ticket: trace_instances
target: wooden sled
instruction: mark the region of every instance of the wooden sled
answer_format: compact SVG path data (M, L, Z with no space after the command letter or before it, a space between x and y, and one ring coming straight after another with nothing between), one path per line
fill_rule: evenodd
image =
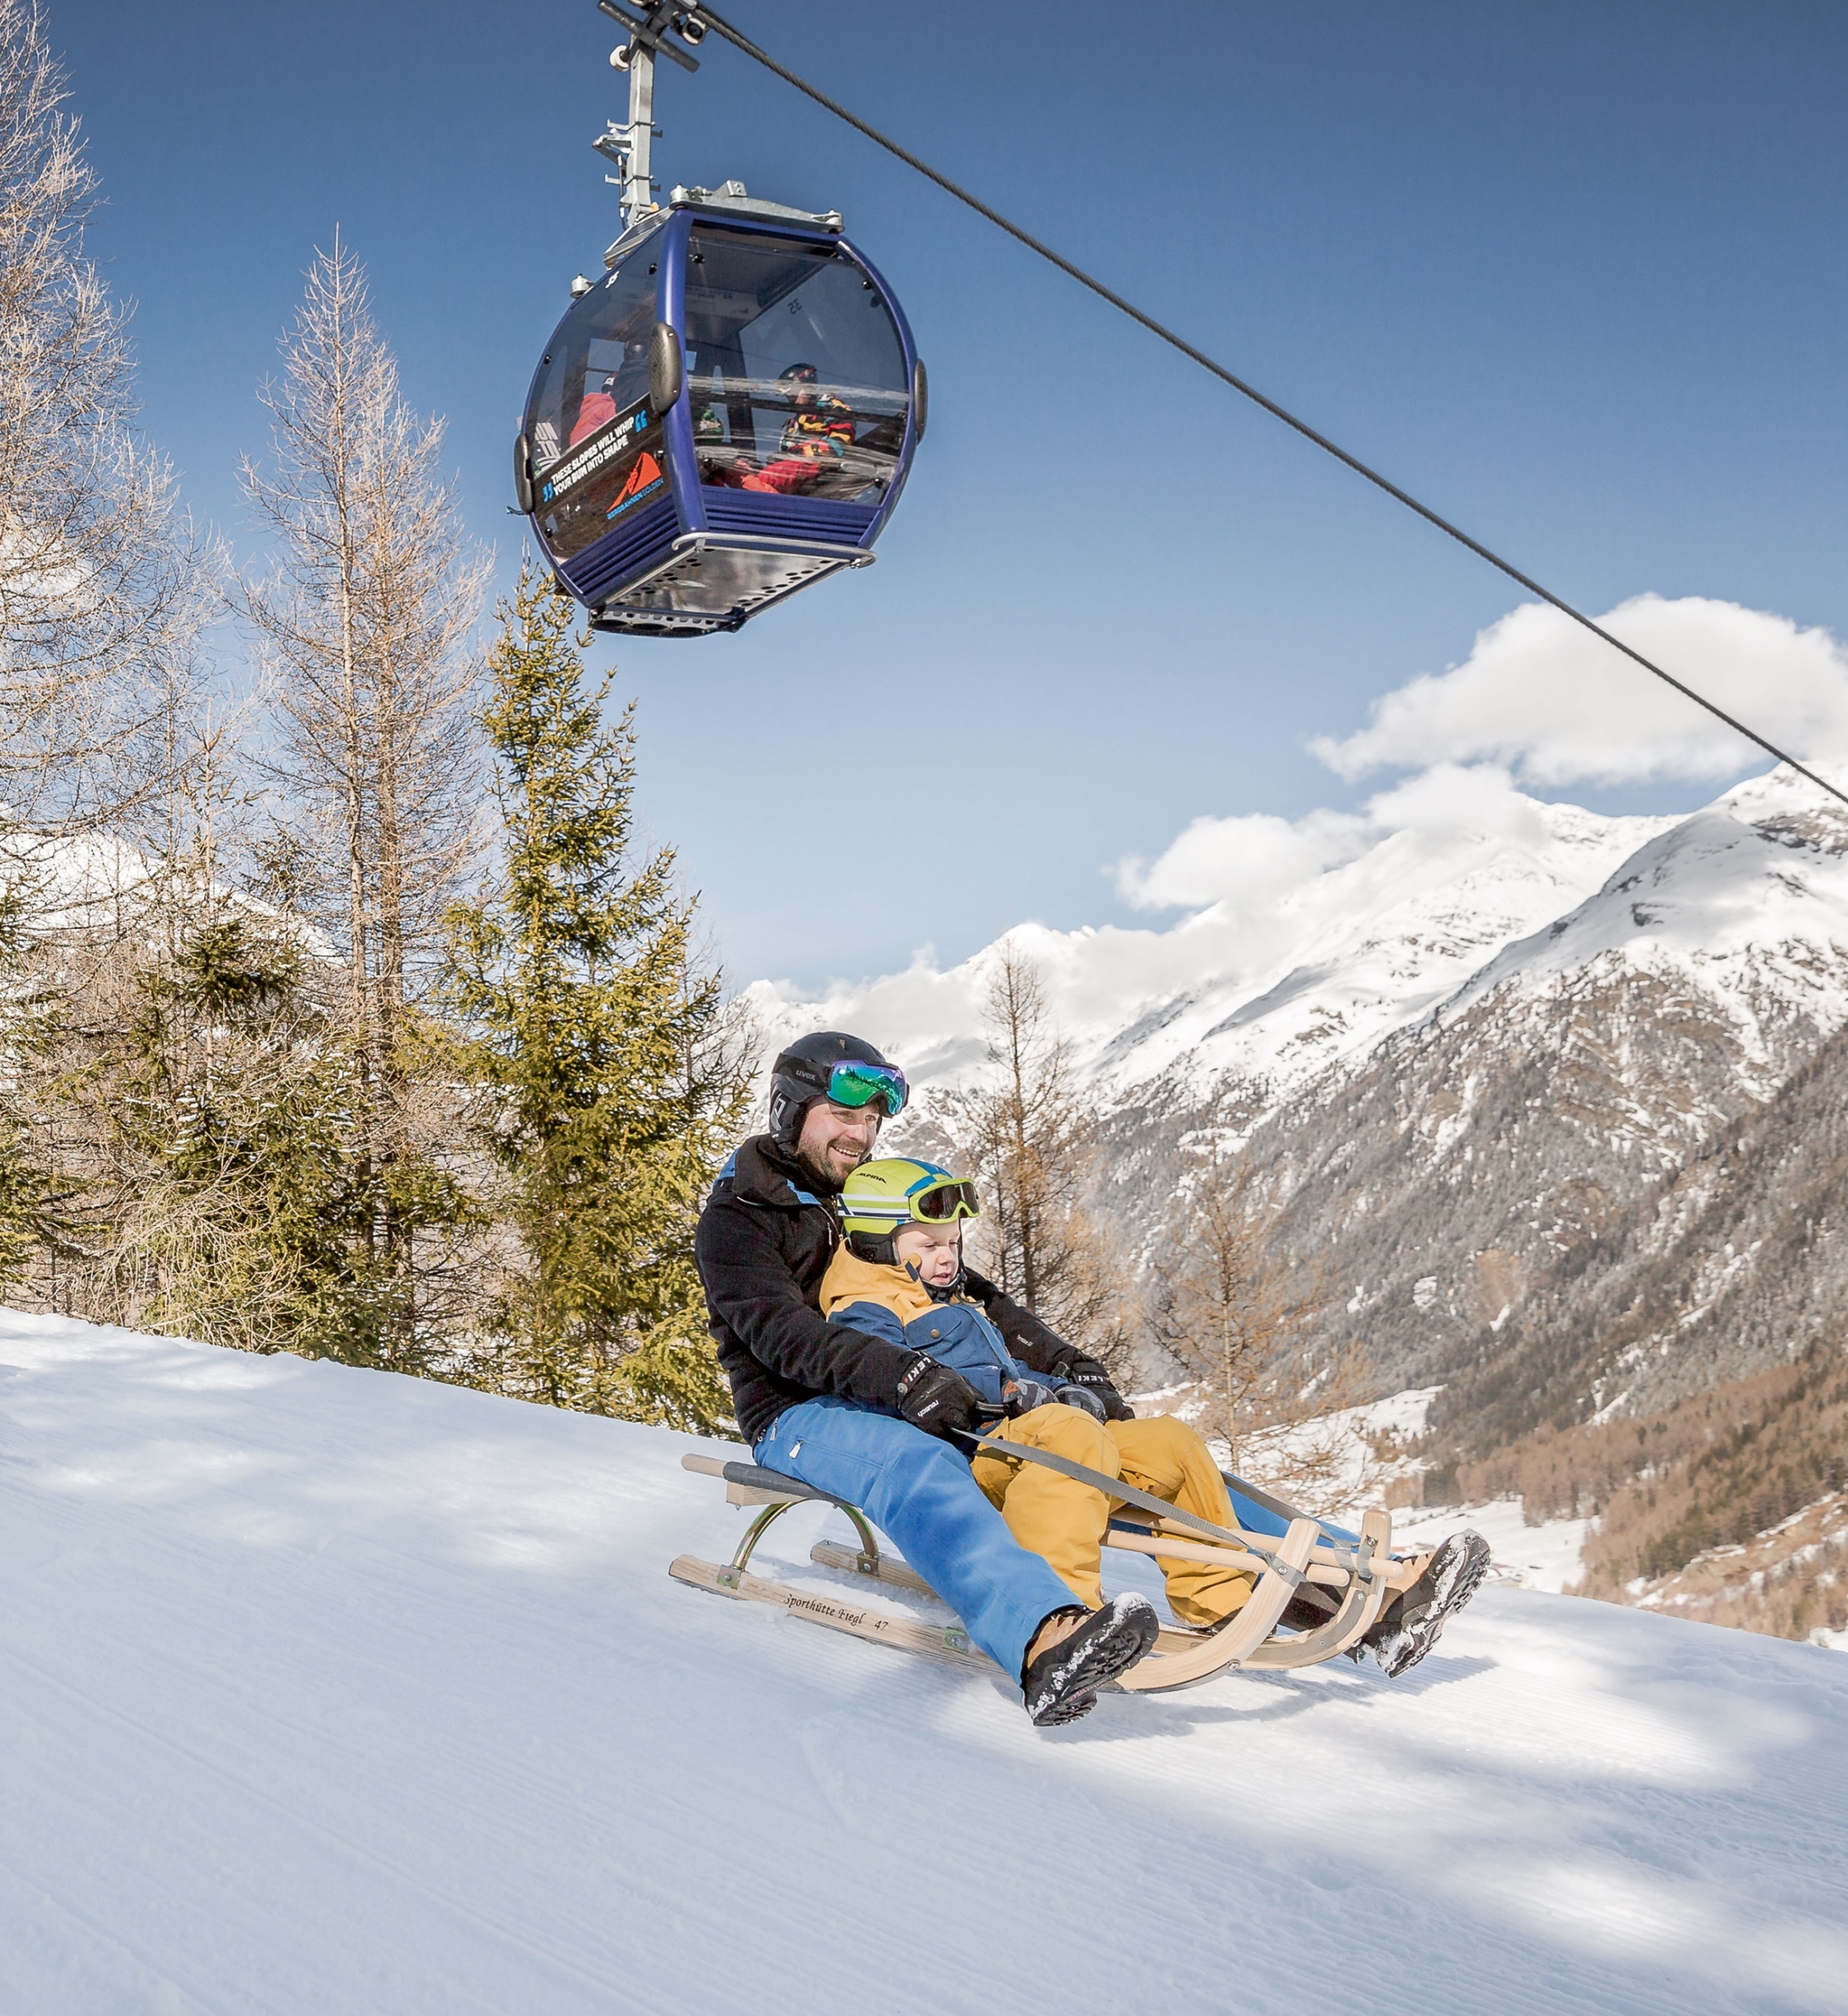
M1217 1630L1164 1627L1151 1652L1113 1684L1126 1692L1162 1692L1190 1686L1240 1666L1272 1671L1317 1664L1350 1648L1371 1627L1392 1590L1409 1583L1416 1570L1389 1559L1390 1517L1382 1510L1364 1514L1358 1547L1335 1540L1313 1518L1292 1515L1282 1540L1228 1530L1226 1544L1205 1541L1163 1522L1158 1514L1111 1521L1104 1543L1126 1551L1217 1563L1257 1573L1259 1581L1243 1607ZM671 1564L669 1574L693 1587L774 1607L830 1628L963 1665L993 1669L961 1627L901 1618L821 1592L799 1589L749 1574L748 1562L762 1535L792 1506L812 1502L835 1505L849 1517L860 1543L858 1548L826 1541L815 1543L810 1556L816 1564L937 1598L937 1593L907 1564L881 1552L873 1527L857 1506L782 1473L701 1454L683 1456L684 1468L724 1481L728 1503L759 1509L727 1565L681 1555ZM1279 1631L1280 1621L1294 1593L1307 1581L1327 1592L1334 1606L1326 1623L1305 1632Z

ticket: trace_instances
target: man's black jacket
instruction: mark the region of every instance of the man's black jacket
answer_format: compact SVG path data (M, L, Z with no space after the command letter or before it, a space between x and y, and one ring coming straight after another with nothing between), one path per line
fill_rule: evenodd
M698 1223L695 1252L718 1356L730 1383L740 1432L753 1445L785 1409L819 1394L834 1394L896 1410L895 1388L916 1354L864 1333L827 1322L818 1311L820 1284L840 1237L836 1193L818 1192L815 1177L780 1155L767 1134L745 1141L713 1189ZM970 1272L966 1286L1002 1335L1012 1354L1031 1370L1060 1373L1081 1354L986 1281Z

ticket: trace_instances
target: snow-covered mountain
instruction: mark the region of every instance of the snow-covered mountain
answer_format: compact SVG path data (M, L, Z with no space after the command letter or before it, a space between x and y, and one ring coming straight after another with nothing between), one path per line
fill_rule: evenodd
M1506 947L1437 1008L1271 1106L1249 1139L1291 1249L1320 1271L1325 1338L1363 1346L1389 1386L1438 1382L1464 1364L1493 1366L1493 1338L1559 1271L1593 1264L1596 1241L1654 1187L1704 1156L1728 1127L1763 1103L1848 1020L1848 820L1775 777L1744 788L1646 841L1592 897L1545 928ZM1140 1177L1118 1194L1159 1198L1180 1177L1176 1148L1187 1109L1151 1100L1120 1107L1113 1125L1118 1156L1139 1164ZM1581 1397L1553 1393L1530 1404L1530 1418L1570 1418ZM1636 1405L1685 1389L1664 1366L1634 1387ZM1767 1332L1750 1362L1727 1363L1735 1377L1792 1342Z
M1296 931L1286 959L1254 977L1220 973L1151 1008L1091 1052L1092 1068L1122 1091L1171 1073L1201 1087L1231 1076L1268 1086L1272 1099L1286 1096L1331 1065L1355 1058L1445 1001L1502 947L1546 924L1600 886L1649 836L1672 823L1664 819L1605 818L1576 807L1520 799L1521 819L1498 831L1402 829L1386 835L1358 859L1331 869L1280 907Z
M1781 769L1728 791L1712 806L1647 839L1590 899L1534 935L1507 945L1446 1003L1445 1014L1457 1017L1509 983L1531 998L1588 973L1626 970L1693 991L1712 1003L1737 1033L1757 1096L1766 1096L1790 1069L1792 1031L1804 1048L1848 1021L1848 816L1789 771Z
M1484 795L1476 818L1404 819L1266 903L1224 897L1167 932L1022 932L1107 1106L1110 1203L1143 1252L1163 1235L1189 1166L1186 1146L1208 1115L1246 1139L1290 1248L1318 1274L1326 1339L1364 1347L1387 1389L1440 1382L1506 1323L1544 1279L1779 1089L1848 1018L1848 818L1792 773L1775 770L1684 818L1610 819L1505 792ZM947 973L928 966L805 1006L776 1003L785 1025L864 1027L929 1081L980 1068L976 1005L992 949Z
M1848 944L1848 873L1838 842L1848 831L1804 781L1781 769L1730 790L1693 816L1610 818L1505 790L1347 839L1342 857L1270 898L1229 893L1165 931L1108 928L1058 932L1030 923L1009 935L1042 966L1062 1029L1113 1103L1172 1106L1233 1081L1247 1089L1254 1118L1318 1084L1358 1068L1386 1038L1460 1014L1511 981L1530 998L1592 969L1648 974L1712 1001L1760 1067L1759 1096L1787 1067L1780 1031L1802 1028L1812 1041L1848 1018L1848 985L1836 948ZM996 947L946 970L922 954L905 972L805 997L766 981L746 991L772 1040L819 1025L863 1028L902 1059L919 1085L961 1081L980 1068L980 1000Z
M23 2016L952 2016L1173 2009L1316 2016L1362 2006L1384 2016L1728 2016L1848 2011L1842 1810L1848 1803L1848 1662L1833 1652L1525 1589L1487 1588L1415 1674L1388 1682L1371 1665L1227 1677L1169 1697L1112 1697L1069 1731L1033 1731L1007 1679L947 1668L683 1587L666 1573L678 1552L725 1559L741 1527L716 1485L679 1468L687 1438L381 1373L0 1313L0 2009ZM826 1512L809 1507L778 1524L756 1557L781 1577L828 1579L805 1558Z

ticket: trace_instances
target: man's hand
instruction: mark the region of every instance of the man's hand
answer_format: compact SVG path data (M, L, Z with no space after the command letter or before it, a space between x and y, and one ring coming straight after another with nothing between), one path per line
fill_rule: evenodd
M1009 1381L1002 1390L1002 1400L1009 1417L1018 1418L1042 1406L1057 1403L1062 1396L1037 1380L1025 1379Z
M1072 1385L1097 1400L1103 1408L1103 1418L1112 1420L1134 1418L1133 1409L1124 1401L1103 1366L1094 1360L1075 1353L1061 1368L1062 1374Z
M928 1434L947 1439L955 1434L978 1432L981 1426L983 1403L980 1393L953 1368L921 1352L900 1378L895 1395L901 1418Z
M1096 1392L1073 1381L1061 1387L1052 1397L1055 1401L1085 1413L1101 1424L1109 1418L1104 1402Z

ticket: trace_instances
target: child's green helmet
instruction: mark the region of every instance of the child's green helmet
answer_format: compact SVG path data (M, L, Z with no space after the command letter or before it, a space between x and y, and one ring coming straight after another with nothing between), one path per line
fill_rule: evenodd
M909 1158L881 1158L862 1163L847 1180L842 1194L844 1226L850 1249L860 1257L880 1264L895 1264L893 1241L897 1233L909 1223L944 1224L980 1214L974 1185L939 1165Z

